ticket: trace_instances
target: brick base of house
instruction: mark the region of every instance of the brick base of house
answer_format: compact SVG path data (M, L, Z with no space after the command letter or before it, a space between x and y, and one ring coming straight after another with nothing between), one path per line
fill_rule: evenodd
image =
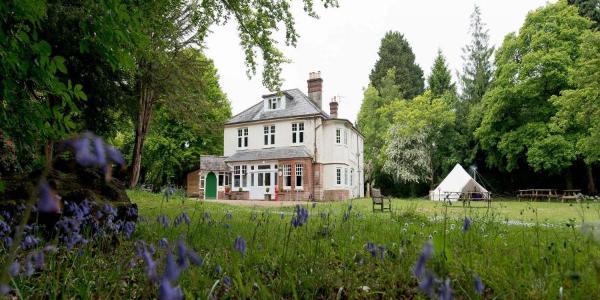
M323 192L323 201L330 201L337 200L337 201L349 199L350 195L348 190L326 190L324 191Z

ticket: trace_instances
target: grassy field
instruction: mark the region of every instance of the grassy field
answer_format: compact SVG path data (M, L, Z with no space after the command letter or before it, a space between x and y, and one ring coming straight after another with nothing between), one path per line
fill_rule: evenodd
M170 251L177 253L177 240L182 241L202 258L201 266L187 265L173 285L180 287L187 298L282 299L427 298L428 287L435 298L450 285L456 299L591 299L600 294L600 246L596 240L581 233L581 223L600 219L598 203L575 205L557 203L495 202L489 210L482 202L465 209L460 204L449 207L435 202L412 200L393 200L393 213L372 213L368 198L341 203L322 203L307 206L308 217L302 226L292 227L292 220L295 216L295 207L279 207L271 208L231 206L185 199L173 199L164 203L161 196L142 192L130 192L130 197L138 206L141 219L133 236L88 244L76 251L48 256L46 270L28 277L15 278L13 283L22 298L151 299L160 295L158 282L150 280L144 259L135 252L141 240L157 249L153 257L160 277L165 269L165 259ZM423 273L418 279L413 269L427 242L432 241L434 254L424 265ZM186 212L192 222L174 226L173 221ZM485 287L479 295L473 278L480 278ZM472 219L470 229L463 231L464 215ZM531 223L527 226L503 224L507 220ZM157 217L164 215L170 220L168 226L157 222ZM168 240L168 246L159 246L162 238ZM245 241L244 248L236 239Z

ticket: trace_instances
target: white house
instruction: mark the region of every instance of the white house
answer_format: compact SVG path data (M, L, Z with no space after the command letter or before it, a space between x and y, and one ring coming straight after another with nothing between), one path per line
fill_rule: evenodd
M199 187L199 196L206 198L225 198L227 189L232 191L227 196L243 199L264 199L268 197L284 200L340 200L364 196L363 137L354 125L347 119L338 118L337 113L339 103L335 97L329 104L329 114L322 110L322 79L319 72L311 72L308 81L308 96L298 89L285 90L281 92L264 95L258 103L233 117L225 123L224 134L224 156L202 156L199 172L200 180L196 180Z

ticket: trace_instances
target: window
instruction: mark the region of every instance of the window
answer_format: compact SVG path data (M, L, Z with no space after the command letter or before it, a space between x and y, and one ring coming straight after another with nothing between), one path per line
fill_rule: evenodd
M229 179L229 175L223 172L219 172L218 179L219 186L225 186L230 184Z
M344 185L348 185L348 172L347 168L344 168Z
M264 173L264 185L268 187L271 186L271 173Z
M280 97L275 97L277 98L272 98L268 99L268 109L271 110L276 110L282 108L282 98Z
M345 128L344 130L344 145L347 145L348 143L348 132Z
M303 143L304 135L304 123L302 122L300 123L292 123L292 143L295 144L301 144Z
M295 185L297 189L303 187L303 177L302 179L303 171L303 165L301 164L296 164L296 185Z
M273 145L275 142L275 125L272 125L268 126L264 126L264 145L269 145L269 144Z
M241 167L239 166L234 166L234 172L233 187L240 187L241 179Z
M354 171L352 168L350 171L350 186L353 186L353 175Z
M242 183L242 187L247 187L247 165L242 165L241 169Z
M238 148L244 148L248 147L248 128L242 128L238 129Z
M291 182L292 178L291 173L291 165L284 165L283 168L283 183L284 187L291 187Z
M341 129L337 128L336 131L336 144L340 144L341 142Z
M336 168L336 183L337 185L341 185L341 168Z

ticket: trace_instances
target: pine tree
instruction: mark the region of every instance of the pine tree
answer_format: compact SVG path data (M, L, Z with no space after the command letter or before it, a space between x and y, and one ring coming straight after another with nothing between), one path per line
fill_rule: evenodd
M395 68L395 79L397 84L402 92L402 98L407 99L411 99L418 95L422 94L424 87L423 71L415 62L415 56L408 42L401 33L394 31L388 31L382 40L380 48L378 53L379 57L369 77L371 85L379 90L382 85L382 81L390 68Z
M494 51L493 47L489 46L489 35L484 23L481 18L481 12L478 6L475 6L474 11L471 15L471 20L470 31L472 39L470 44L466 45L463 49L463 56L464 66L460 78L462 86L462 92L461 99L469 106L480 102L483 96L489 87L492 78L493 70L491 61L491 57Z
M452 93L454 94L456 90L455 85L452 81L452 77L450 71L447 66L445 58L440 50L438 50L438 53L431 71L431 73L427 80L429 89L434 97L439 97L448 92Z

